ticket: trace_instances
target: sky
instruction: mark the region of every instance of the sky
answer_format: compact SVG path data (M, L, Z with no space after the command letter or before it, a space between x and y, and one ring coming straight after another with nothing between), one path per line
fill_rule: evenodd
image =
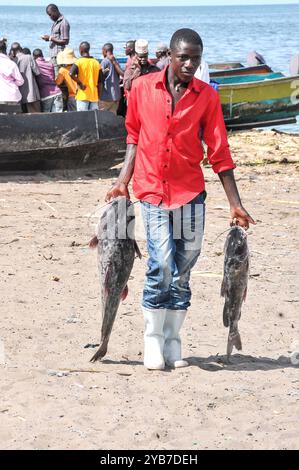
M269 4L299 4L299 0L247 0L243 1L237 0L163 0L87 0L14 0L0 0L0 5L23 5L21 6L29 5L44 6L50 3L56 3L60 6L135 6L180 6L193 5L191 6L199 5L239 5L252 4L256 5Z

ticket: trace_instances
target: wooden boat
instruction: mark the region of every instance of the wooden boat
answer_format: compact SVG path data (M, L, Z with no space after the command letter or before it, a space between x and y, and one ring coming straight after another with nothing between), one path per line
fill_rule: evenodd
M222 70L241 68L245 66L242 63L238 62L225 62L223 63L215 63L209 64L209 68L212 69L219 70L224 71Z
M246 67L242 66L242 67L226 69L222 70L213 71L211 66L209 66L210 70L210 76L211 78L215 78L227 76L233 76L252 75L267 74L273 72L271 68L267 65L263 64L265 65L261 65L250 67Z
M242 83L257 82L266 80L270 80L284 77L283 73L277 72L272 72L272 73L253 75L238 75L224 76L213 78L214 82L216 82L221 85L230 84Z
M27 114L0 114L0 126L1 130L0 145L0 172L29 171L59 169L83 168L108 169L123 160L125 149L125 132L124 119L109 112L89 111L87 112L53 113Z
M296 123L296 116L299 115L299 75L291 77L281 77L256 81L238 82L219 85L219 92L225 121L227 128L232 130L245 129L283 124Z

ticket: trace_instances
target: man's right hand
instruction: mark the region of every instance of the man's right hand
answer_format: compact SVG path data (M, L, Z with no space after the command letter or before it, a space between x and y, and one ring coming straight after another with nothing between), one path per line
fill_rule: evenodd
M105 200L105 202L109 202L112 199L114 199L120 196L123 196L127 198L128 199L130 199L130 196L127 185L124 183L116 183L108 192L106 195Z

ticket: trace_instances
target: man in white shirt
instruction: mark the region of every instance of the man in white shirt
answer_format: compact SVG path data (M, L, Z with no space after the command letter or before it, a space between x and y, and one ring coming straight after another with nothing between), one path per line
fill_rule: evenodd
M17 65L7 56L7 46L6 41L3 37L0 41L0 104L14 104L16 105L21 102L22 96L18 88L24 84L24 80L19 70Z

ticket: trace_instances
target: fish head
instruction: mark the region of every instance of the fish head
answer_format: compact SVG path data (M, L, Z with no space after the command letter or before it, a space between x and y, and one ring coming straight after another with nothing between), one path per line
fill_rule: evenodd
M129 238L134 239L135 219L134 204L130 200L125 197L120 196L114 199L110 202L101 217L99 227L99 236L101 237L112 239L124 239Z
M246 231L242 228L238 226L231 227L231 229L227 237L225 246L225 250L228 257L234 257L236 256L241 257L245 257L248 253L247 235Z

